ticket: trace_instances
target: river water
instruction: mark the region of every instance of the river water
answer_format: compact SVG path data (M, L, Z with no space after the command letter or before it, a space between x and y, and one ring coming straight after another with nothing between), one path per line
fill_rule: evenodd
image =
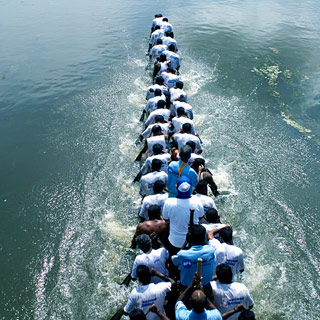
M0 1L0 148L1 152L0 181L0 319L108 319L125 300L129 291L118 284L129 271L136 253L128 248L136 224L139 205L138 186L130 184L139 168L133 161L139 149L134 142L142 128L138 120L143 106L145 89L151 82L145 54L152 16L159 11L168 16L174 26L182 60L181 76L196 114L195 123L204 144L205 155L220 189L230 193L216 201L223 221L233 224L235 243L243 249L245 256L245 272L241 279L248 287L255 302L254 310L258 319L320 319L320 226L319 204L320 170L320 95L319 24L320 1L273 0L163 1L156 5L148 1L58 0Z

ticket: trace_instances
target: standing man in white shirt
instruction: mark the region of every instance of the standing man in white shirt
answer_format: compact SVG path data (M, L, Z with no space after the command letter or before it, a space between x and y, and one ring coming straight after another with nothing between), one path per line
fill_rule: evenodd
M183 176L177 180L177 197L173 198L169 198L165 201L162 214L164 219L169 222L169 241L172 247L168 248L171 257L179 251L185 243L188 230L188 225L190 221L190 209L194 209L193 224L199 224L199 219L204 216L204 212L203 207L200 201L196 198L191 196L192 190L191 180L187 176Z

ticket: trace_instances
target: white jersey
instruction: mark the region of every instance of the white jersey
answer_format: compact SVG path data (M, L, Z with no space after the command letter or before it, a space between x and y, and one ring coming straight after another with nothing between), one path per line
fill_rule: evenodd
M163 93L167 91L167 88L163 85L156 84L149 86L146 92L146 100L148 100L154 97L154 92L156 89L160 89L162 92Z
M140 190L139 192L141 196L146 196L151 195L153 194L153 190L154 184L157 180L161 180L162 181L166 184L168 179L168 174L162 171L155 171L142 176L140 184Z
M160 108L150 113L150 114L145 123L146 126L148 126L153 123L154 123L155 117L158 115L162 115L164 118L164 120L168 121L171 113L170 114L170 110L161 108Z
M189 104L185 102L181 101L174 101L171 106L170 109L172 116L176 116L176 111L179 107L183 107L188 116L191 120L193 119L193 115L192 106Z
M198 197L202 204L205 212L212 208L216 209L217 210L214 200L211 197L201 194L198 193L194 196Z
M177 53L167 50L166 50L162 53L166 55L168 61L169 59L171 63L171 67L174 69L176 69L180 67L180 57Z
M159 62L160 64L160 69L158 73L158 75L159 77L162 73L167 71L168 69L168 65L170 61L169 60L164 62Z
M146 160L144 164L140 169L143 175L147 174L147 173L151 172L152 165L152 161L155 159L158 159L162 161L161 171L168 172L168 162L171 158L171 155L168 153L164 153L156 155L150 156L146 159Z
M202 204L196 197L192 196L186 199L173 198L169 198L165 201L162 214L164 219L170 220L169 229L169 240L172 245L176 247L181 248L186 240L186 236L188 231L188 226L190 218L190 210L191 208L195 209L193 223L198 224L200 219L204 214L204 210Z
M173 32L173 27L171 23L170 25L170 23L166 21L162 21L160 24L160 28L163 30L165 31L163 32Z
M170 124L168 123L155 123L150 125L140 134L145 138L150 136L151 134L153 137L152 130L153 126L155 125L159 125L161 127L162 133L166 134L168 135L170 130L169 127Z
M130 313L134 308L138 308L142 309L145 314L149 309L152 304L155 304L160 311L165 314L164 307L164 303L167 292L171 291L171 282L161 282L156 284L152 283L138 287L133 289L128 298L128 301L124 308L125 313ZM161 318L153 312L149 312L147 316L147 320L160 320Z
M209 231L215 230L219 228L225 227L227 225L220 223L209 223L207 224L202 224L203 227L205 227L206 231L207 234ZM214 235L215 239L219 240L219 233L217 233Z
M169 89L175 86L177 81L179 81L179 77L176 75L172 73L167 72L163 72L161 76L163 77L164 81L164 83Z
M193 120L190 119L186 117L182 116L180 117L174 117L172 120L172 124L174 127L174 128L173 132L175 133L179 131L182 128L183 124L188 123L191 125L191 131L194 136L195 134L195 130Z
M179 51L178 50L177 43L175 39L171 37L165 36L162 37L163 44L165 44L168 48L171 44L172 45L175 47L175 52Z
M169 256L169 255L168 251L164 248L161 248L157 249L152 249L150 253L144 253L137 256L136 257L134 261L131 276L133 279L137 279L137 276L136 271L138 266L141 265L146 265L147 267L155 269L161 273L167 276L169 275L168 270L166 267L166 261L168 260ZM164 281L159 278L159 277L154 276L150 279L152 283L158 283Z
M196 159L200 159L205 160L202 156L195 153L191 153L191 155L189 159L188 160L188 164L191 165L194 161ZM177 155L177 159L180 160L180 157L178 153Z
M216 252L216 267L220 264L224 263L230 266L232 270L233 278L235 277L236 273L240 271L240 270L244 270L244 262L243 253L241 249L240 248L233 245L230 245L226 243L222 243L218 240L217 239L213 239L209 241L210 246L211 245L215 248Z
M162 39L164 36L164 31L162 29L158 29L156 30L152 33L150 37L149 42L150 45L155 46L157 42L158 39Z
M156 58L160 56L167 48L166 46L162 44L157 44L159 45L156 45L152 48L150 52L150 56L152 56L152 59L153 57L156 62L157 60Z
M149 113L156 110L157 108L157 102L161 100L166 101L166 98L164 94L160 95L162 96L154 96L154 97L149 99L144 109L147 113Z
M166 147L166 143L165 136L163 135L159 135L157 136L153 136L148 138L147 140L148 152L148 156L153 156L153 146L156 144L161 144L163 146L163 150L165 150L167 146Z
M178 145L178 149L180 150L182 146L186 144L189 141L193 141L195 144L195 151L201 151L202 149L200 141L198 137L194 135L186 133L178 133L173 136L173 137L175 141L176 141Z
M147 196L143 199L142 206L139 213L139 216L146 219L149 219L148 214L148 208L152 205L158 205L161 209L161 213L162 215L162 211L165 200L168 199L168 193L163 193L159 194L155 194Z
M181 89L177 88L172 88L169 90L170 94L170 101L172 104L175 100L179 99L183 99L184 102L187 102L187 95L185 91Z
M156 28L154 27L158 25L160 26L161 22L162 22L164 17L157 17L159 18L154 18L152 21L152 28Z
M255 303L252 299L246 286L241 283L235 282L228 284L221 283L217 280L211 282L211 286L213 291L213 303L216 307L222 314L226 312L234 309L238 304L242 304L246 310ZM239 316L240 312L239 312L227 318L233 320L237 320Z

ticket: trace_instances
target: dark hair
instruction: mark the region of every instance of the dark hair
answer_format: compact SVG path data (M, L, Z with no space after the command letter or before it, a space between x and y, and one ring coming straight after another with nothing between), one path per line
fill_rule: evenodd
M175 74L176 73L175 69L174 69L171 67L170 67L166 70L169 72Z
M145 265L139 265L136 270L137 276L140 282L144 285L149 284L151 280L151 276L150 269Z
M187 133L190 132L191 132L191 124L189 123L184 123L182 126L183 132Z
M160 27L161 26L157 25L154 27L154 31L160 29Z
M206 220L210 223L220 223L220 217L217 210L215 208L211 208L207 210L205 214L206 218Z
M196 192L200 194L207 195L207 187L208 183L204 180L200 180L196 186L195 188Z
M255 320L255 315L253 311L249 310L243 310L239 315L238 320Z
M193 153L194 151L196 146L195 142L190 140L190 141L187 142L186 145L190 146L192 150Z
M161 170L162 162L161 160L157 159L153 159L152 162L152 171L159 171Z
M154 183L153 190L155 194L160 193L162 192L166 185L165 184L162 180L158 180Z
M168 59L167 58L165 54L161 54L159 57L159 62L164 62Z
M160 76L156 77L156 82L155 80L156 84L161 85L165 84L164 83L164 81L163 77Z
M167 21L168 23L168 17L167 19L166 17L161 20L163 21Z
M189 159L191 155L191 151L192 151L190 146L186 145L182 146L179 153L180 157L181 160L185 162Z
M227 243L232 241L232 228L228 227L226 227L224 228L219 231L219 235L223 240L223 241Z
M140 309L136 308L132 310L129 314L129 319L132 320L145 320L147 319L145 313Z
M158 134L162 133L162 130L160 125L155 124L152 128L151 131L153 134Z
M178 107L176 111L178 116L181 116L185 114L185 109L182 107Z
M194 225L190 227L188 235L188 240L191 244L196 245L202 245L205 243L206 229L201 225Z
M156 155L161 154L163 151L163 146L161 144L157 143L155 144L154 144L152 149L155 156Z
M179 79L176 83L176 87L180 89L184 89L183 88L184 83L181 81Z
M156 114L155 119L156 124L158 122L163 123L164 121L164 117L161 115L157 115Z
M150 207L149 205L148 211L147 209L148 213L149 220L159 220L161 215L161 210L160 206L156 205L151 205ZM158 182L157 180L155 184Z
M164 108L164 107L166 104L167 103L163 100L159 100L157 103L157 108Z
M162 39L157 39L156 44L159 45L157 44L162 44L162 42L163 44Z
M216 273L218 280L222 283L227 284L232 283L232 271L230 266L226 264L221 264L216 267Z
M168 50L171 51L175 52L176 48L175 48L174 44L170 44L168 47Z
M156 90L155 88L154 95L157 96L161 96L162 94L162 93L161 89L157 88Z
M152 245L152 241L149 235L145 234L142 234L136 237L136 242L139 248L145 253L146 253L151 249Z
M198 171L198 169L200 165L204 165L205 163L204 159L198 158L197 158L193 161L192 166L192 167L197 173Z

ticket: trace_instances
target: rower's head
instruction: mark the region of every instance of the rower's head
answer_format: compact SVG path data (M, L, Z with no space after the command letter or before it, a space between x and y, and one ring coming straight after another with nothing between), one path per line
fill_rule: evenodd
M149 252L152 247L152 241L149 235L145 234L140 234L142 235L137 236L136 241L137 244L140 249L145 253Z
M191 155L192 151L190 146L186 145L185 145L183 146L182 146L179 152L179 154L181 161L185 162L187 163Z
M164 84L164 80L163 77L159 76L157 77L156 78L155 83L159 85L163 85Z
M165 121L163 116L161 115L156 115L155 118L155 123L164 123Z
M232 270L230 266L224 263L219 265L216 268L216 273L218 280L222 283L227 284L232 283Z
M167 70L167 72L172 73L170 74L175 74L176 72L176 70L171 67L170 66Z
M162 39L157 39L156 44L159 45L163 44Z
M161 209L159 205L151 205L150 207L149 205L148 211L147 209L148 213L149 220L160 220L161 216ZM156 181L155 185L157 183Z
M156 171L160 171L161 170L162 162L161 160L157 159L153 159L152 162L152 172Z
M167 22L168 22L168 18L165 17L161 20Z
M178 107L176 111L177 112L177 116L179 117L185 115L185 109L182 107Z
M157 103L157 108L159 109L163 109L165 107L166 103L164 100L159 100Z
M232 244L233 237L232 236L233 232L231 227L225 227L219 231L220 242L224 242L228 244Z
M167 58L165 54L161 54L159 57L159 62L164 62L168 59Z
M155 126L154 124L151 130L153 136L157 136L162 134L162 130L160 125L155 124Z
M154 184L153 188L154 194L162 193L166 185L165 184L162 180L157 180Z
M200 180L195 188L195 189L198 194L207 195L207 187L208 183L204 180Z
M139 281L144 285L145 285L149 284L151 280L151 276L150 269L145 265L139 265L137 268L137 276Z
M175 86L177 87L175 88L183 89L184 83L183 82L179 80L180 81L177 81Z
M154 143L152 150L153 150L153 154L156 155L162 154L163 152L163 146L161 144L157 143L155 145Z
M255 320L255 315L253 311L249 310L243 310L239 315L238 320Z
M162 93L161 89L157 88L156 90L155 88L154 95L155 96L161 96L162 94Z
M147 320L146 316L142 309L136 308L132 310L129 314L129 319L132 320Z
M171 43L168 47L168 50L174 52L176 51L176 49L174 45L172 44Z
M197 313L199 314L203 312L207 304L207 298L205 294L202 290L195 290L192 294L190 298L190 303L193 310L193 312Z
M197 158L193 161L192 166L192 167L197 173L199 169L199 166L202 166L200 165L204 166L205 164L205 160L200 158Z
M174 36L173 32L169 31L166 31L165 34L166 37L170 37L173 38Z
M188 133L191 134L192 130L191 124L189 123L185 123L182 125L182 129L184 133Z
M154 27L154 31L160 29L160 27L161 26L157 25Z
M156 18L160 18L164 16L160 13L161 14L155 14L154 17Z
M206 236L206 229L201 225L192 225L189 230L188 235L188 241L190 245L203 245L205 244Z
M192 150L193 153L195 150L196 145L195 142L194 142L190 140L190 141L187 142L186 145L190 146Z
M207 222L212 223L221 223L220 218L220 217L217 210L215 208L211 208L207 210L205 214Z
M192 190L191 181L187 176L182 176L178 179L177 184L177 198L182 199L186 199L191 197Z

